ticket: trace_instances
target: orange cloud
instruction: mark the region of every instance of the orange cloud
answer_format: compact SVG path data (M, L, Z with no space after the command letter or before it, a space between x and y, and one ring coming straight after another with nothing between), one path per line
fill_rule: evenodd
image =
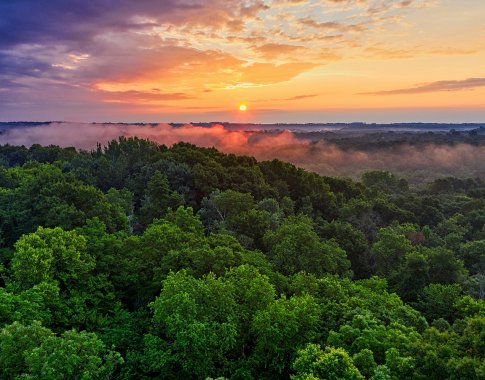
M265 58L270 59L279 57L283 55L288 55L302 50L306 50L306 48L302 46L297 45L281 44L273 43L270 43L255 47L255 51L259 53Z
M300 24L306 26L318 29L324 30L344 32L361 32L366 29L365 25L361 24L347 24L340 22L335 21L323 22L319 22L311 18L304 18L299 21Z
M156 104L162 101L175 101L193 99L194 96L183 93L164 93L157 89L145 92L132 90L126 91L102 91L100 95L103 96L103 101L105 102L133 104L145 104L149 105Z
M457 91L470 90L480 87L485 87L485 78L470 78L463 80L456 80L440 81L423 84L415 87L405 88L392 90L388 90L373 92L361 93L361 95L392 95L413 94L417 94L433 92L453 91Z
M244 83L263 84L269 84L283 82L291 79L304 72L316 67L317 65L309 63L289 63L278 65L270 63L256 63L240 70L241 74L240 81Z
M249 64L228 54L216 51L200 51L193 49L174 47L167 47L156 51L146 52L147 56L139 64L127 65L110 75L108 68L104 69L108 74L94 85L95 89L105 91L140 95L140 92L150 93L154 87L162 87L168 90L172 94L189 93L186 98L193 96L194 92L203 92L209 90L274 84L290 80L300 74L317 66L316 64L302 62L279 64L258 62ZM157 94L151 94L150 97L157 98ZM179 94L178 99L182 98Z

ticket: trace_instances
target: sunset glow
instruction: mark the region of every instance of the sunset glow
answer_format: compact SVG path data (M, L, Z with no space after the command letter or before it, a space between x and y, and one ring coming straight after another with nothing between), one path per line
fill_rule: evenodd
M243 103L239 105L239 110L243 112L247 111L247 105Z
M251 104L250 122L409 121L483 121L485 117L485 1L413 0L408 1L366 0L337 1L333 0L196 0L161 2L131 1L104 6L90 5L83 1L44 2L23 0L0 3L0 120L148 121L236 121L233 99L247 99Z

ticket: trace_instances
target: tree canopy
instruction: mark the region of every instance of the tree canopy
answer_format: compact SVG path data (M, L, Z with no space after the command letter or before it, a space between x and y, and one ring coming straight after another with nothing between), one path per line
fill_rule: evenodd
M360 183L348 178L323 177L277 160L264 162L181 143L168 147L136 138L121 138L91 152L55 147L0 147L0 367L1 379L354 379L485 379L485 244L485 193L481 179L443 178L416 188L392 173L381 171L364 174Z

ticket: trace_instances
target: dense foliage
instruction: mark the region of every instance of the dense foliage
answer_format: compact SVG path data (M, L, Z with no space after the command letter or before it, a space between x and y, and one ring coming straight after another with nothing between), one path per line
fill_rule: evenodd
M367 172L360 182L334 177L323 177L277 160L264 162L180 143L170 148L142 140L122 138L92 152L54 147L0 147L0 378L5 379L290 379L485 379L485 183L479 179L442 178L417 189L387 171Z

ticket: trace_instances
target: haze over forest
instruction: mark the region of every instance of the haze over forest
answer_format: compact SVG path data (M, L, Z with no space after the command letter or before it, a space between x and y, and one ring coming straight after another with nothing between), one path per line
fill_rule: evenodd
M214 147L224 152L253 156L261 160L281 159L324 175L350 176L357 179L365 172L371 170L390 170L415 183L452 175L462 178L471 177L485 177L485 124L402 124L396 125L352 124L290 125L284 124L272 125L250 124L182 124L178 125L162 124L125 124L63 123L53 122L49 123L6 123L0 126L0 144L24 145L29 146L33 144L73 147L88 150L95 149L98 143L104 145L120 136L144 138L169 146L179 142L187 142L204 147Z

